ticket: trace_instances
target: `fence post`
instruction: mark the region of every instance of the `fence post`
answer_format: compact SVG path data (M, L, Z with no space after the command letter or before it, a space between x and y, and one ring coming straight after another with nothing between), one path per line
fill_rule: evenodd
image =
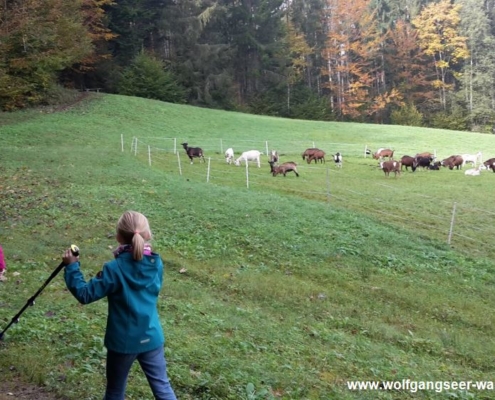
M177 140L178 139L174 138L174 148L173 153L176 154L177 154Z
M266 154L268 157L269 153L268 146L268 141L265 141Z
M326 175L327 187L327 201L330 201L330 184L329 167L327 167Z
M246 159L245 163L246 161L246 185L249 190L249 177L248 166L248 162Z
M121 134L121 149L123 153L124 151L124 141L123 134Z
M448 238L447 242L450 246L453 232L454 223L456 210L456 202L454 202L452 213L450 226Z
M148 154L149 166L151 166L151 148L149 144L148 146Z
M135 137L134 153L135 157L137 154L138 139L139 138Z
M207 176L207 183L209 182L210 172L211 157L209 157L208 160Z
M182 175L182 171L181 167L180 156L178 152L177 153L176 152L178 161L179 173L181 177Z

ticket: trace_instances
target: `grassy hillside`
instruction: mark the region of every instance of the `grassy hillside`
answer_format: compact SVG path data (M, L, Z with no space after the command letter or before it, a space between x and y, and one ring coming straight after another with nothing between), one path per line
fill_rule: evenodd
M435 149L440 158L455 153L483 151L484 159L494 156L494 137L486 135L401 127L295 121L194 108L128 97L100 95L62 112L50 113L35 111L0 116L0 222L0 241L6 254L9 280L0 284L0 330L6 325L59 264L64 249L73 242L80 246L82 269L91 278L113 254L115 223L122 212L132 208L148 215L154 235L153 248L162 255L167 268L159 306L167 339L166 351L173 384L179 399L326 399L493 398L488 390L350 391L345 383L352 380L429 381L490 380L493 376L493 317L490 309L495 299L490 225L495 174L486 171L479 177L465 177L462 171L404 172L400 178L385 178L374 162L363 156L364 148L393 147L399 155ZM105 301L81 307L65 289L62 278L57 276L0 343L0 371L4 380L17 373L70 399L100 399L104 386L104 349L102 345L106 312ZM283 153L282 160L301 161L301 176L271 177L264 157L262 168L248 167L249 189L246 184L246 168L225 165L221 152L232 145L238 154L253 147L264 151L267 144ZM314 143L331 154L340 150L344 155L344 168L339 172L332 164L304 165L299 154ZM153 398L137 366L130 377L126 398L144 400ZM173 148L183 142L204 147L208 163L190 165L180 147L176 155ZM454 238L449 246L446 242L455 203Z

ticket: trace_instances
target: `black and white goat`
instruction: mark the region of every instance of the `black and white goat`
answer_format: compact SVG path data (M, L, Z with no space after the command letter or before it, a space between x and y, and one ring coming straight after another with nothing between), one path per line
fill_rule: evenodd
M196 157L200 159L200 163L202 159L204 163L205 162L203 150L201 148L197 147L189 147L187 142L180 144L182 145L191 161L191 164L193 164L193 158Z
M338 168L342 168L343 160L343 158L340 152L337 152L337 153L333 155L333 158L335 163Z
M280 165L274 166L275 162L273 161L269 161L270 166L271 168L271 172L274 177L279 174L283 174L284 178L285 177L287 172L293 171L295 173L296 177L299 177L299 174L297 170L297 164L294 162L286 162Z

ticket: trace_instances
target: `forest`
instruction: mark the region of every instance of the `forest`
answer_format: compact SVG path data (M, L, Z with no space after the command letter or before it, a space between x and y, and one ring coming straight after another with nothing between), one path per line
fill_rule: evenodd
M57 103L77 91L95 90L217 109L308 120L347 121L418 126L495 133L495 0L122 0L3 0L0 4L0 109L6 111Z

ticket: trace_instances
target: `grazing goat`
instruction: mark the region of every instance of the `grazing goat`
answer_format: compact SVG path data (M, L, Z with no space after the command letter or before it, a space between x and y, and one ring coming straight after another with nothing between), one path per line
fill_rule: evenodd
M335 163L338 168L342 168L343 160L342 154L339 152L337 152L337 153L333 155L333 158Z
M274 161L269 161L270 166L271 168L271 172L274 177L279 174L283 174L284 178L285 177L287 172L293 171L295 173L296 177L299 177L299 174L297 170L297 164L294 162L286 162L280 165L276 166L274 165Z
M463 160L462 156L458 155L453 155L441 161L441 165L445 167L447 167L451 170L455 169L454 168L454 167L458 170L462 168Z
M373 153L373 158L378 160L382 160L386 157L388 157L390 161L392 159L394 154L394 150L381 148L376 151L378 152Z
M407 172L409 166L410 167L413 168L414 159L416 158L406 155L405 155L401 158L400 163L401 161L401 171L403 166L404 167L405 167Z
M385 175L385 176L389 176L390 172L394 172L396 178L397 174L399 174L400 176L401 170L401 163L398 161L388 160L390 161L384 161L380 162L380 168L384 171Z
M233 148L228 148L225 152L225 159L228 164L232 164L234 160L234 152Z
M310 164L314 159L315 163L316 164L319 160L321 163L325 163L325 152L322 150L317 149L311 153L307 158L307 163Z
M263 153L257 150L251 150L249 151L243 152L240 157L236 159L234 163L235 163L236 166L240 166L242 161L245 161L246 165L248 164L248 161L256 161L257 163L258 168L260 168L260 157Z
M302 154L302 159L305 160L312 154L316 151L320 151L319 150L318 148L307 148Z
M191 164L193 164L193 158L195 157L199 158L201 163L201 159L205 162L203 151L201 148L197 147L188 147L188 143L187 142L180 144L182 145L191 161Z
M469 169L465 171L465 175L472 176L479 176L481 172L481 171L480 167L476 168Z
M277 151L276 150L272 150L269 155L269 160L275 162L276 164L279 160L279 156Z

